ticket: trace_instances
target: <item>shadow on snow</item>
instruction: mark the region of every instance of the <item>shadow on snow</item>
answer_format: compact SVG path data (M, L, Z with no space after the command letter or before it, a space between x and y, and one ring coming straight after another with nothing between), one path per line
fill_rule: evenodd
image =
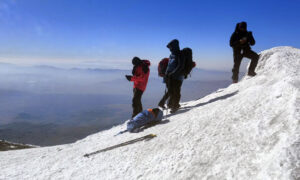
M217 101L226 99L235 95L239 92L238 91L234 91L236 92L231 93L218 97L217 97L206 102L197 104L198 105L183 107L185 108L181 108L175 113L166 115L166 116L163 117L166 118L167 118L173 115L178 114L184 113L194 108L207 105L208 104L213 103Z

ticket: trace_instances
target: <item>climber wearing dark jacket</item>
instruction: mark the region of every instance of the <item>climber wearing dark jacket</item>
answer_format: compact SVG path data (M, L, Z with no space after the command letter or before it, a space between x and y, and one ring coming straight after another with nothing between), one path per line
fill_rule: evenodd
M126 77L128 81L132 81L134 82L133 91L133 95L132 104L133 110L132 117L136 116L139 112L140 113L143 109L141 101L142 95L146 88L150 72L149 65L150 67L150 61L146 60L141 60L140 58L136 57L135 57L132 59L132 63L134 66L132 71L132 75L134 76L128 75L126 75Z
M256 67L258 62L259 56L256 52L252 51L250 45L252 46L255 44L255 40L253 36L251 31L247 31L247 23L245 22L240 22L242 23L237 23L235 30L235 32L231 35L230 42L230 46L233 48L234 64L232 71L233 74L232 77L233 82L236 83L238 82L239 68L243 57L247 57L247 58L251 59L250 67L249 67L248 71L248 75L250 76L254 76L256 75L255 70Z
M171 112L176 112L180 106L179 103L181 95L180 93L182 84L184 77L183 73L184 65L184 61L180 56L180 51L179 42L177 39L173 39L167 46L171 52L171 54L169 58L169 62L166 71L166 79L165 77L167 89L168 91L159 103L159 106L163 106L165 102L164 101L169 97L166 97L166 95L170 97L169 98L168 107L171 108Z

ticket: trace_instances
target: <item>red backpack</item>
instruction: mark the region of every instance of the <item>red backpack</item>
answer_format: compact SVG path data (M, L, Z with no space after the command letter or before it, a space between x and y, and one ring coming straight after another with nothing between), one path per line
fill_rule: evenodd
M158 69L158 75L162 77L166 76L165 75L169 60L169 58L164 58L159 62Z

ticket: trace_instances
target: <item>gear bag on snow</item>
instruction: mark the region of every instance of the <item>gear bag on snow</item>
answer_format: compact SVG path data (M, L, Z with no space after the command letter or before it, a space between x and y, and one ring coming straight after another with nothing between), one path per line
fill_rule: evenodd
M169 58L164 58L159 62L158 69L158 74L160 77L164 77L165 75L169 60Z
M184 77L187 78L189 74L190 74L192 70L196 65L196 64L193 60L192 53L192 49L188 48L185 48L181 50L180 54L180 58L182 58L184 62L184 66L183 73Z
M137 129L142 127L150 123L156 122L160 122L161 121L163 117L163 113L160 109L156 108L152 109L145 110L136 115L136 116L127 123L127 131L132 132Z

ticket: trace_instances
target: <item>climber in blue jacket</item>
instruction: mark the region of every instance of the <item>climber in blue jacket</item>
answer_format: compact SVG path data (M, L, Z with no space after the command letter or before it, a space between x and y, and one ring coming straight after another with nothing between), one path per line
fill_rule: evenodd
M127 123L127 130L130 132L134 132L137 128L141 128L143 126L153 123L159 122L162 120L163 116L163 112L158 108L153 108L155 109L148 109L143 111L138 114L132 119Z

